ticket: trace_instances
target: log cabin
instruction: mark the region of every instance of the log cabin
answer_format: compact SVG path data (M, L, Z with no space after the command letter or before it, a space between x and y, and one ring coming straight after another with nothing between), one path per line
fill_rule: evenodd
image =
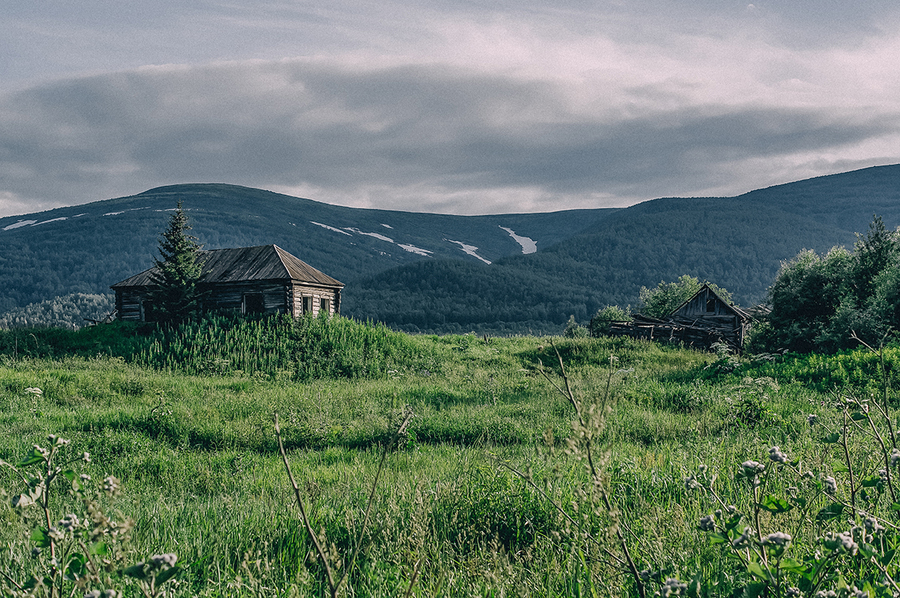
M202 268L199 286L202 293L201 312L235 312L243 314L286 313L296 317L306 314L318 315L323 312L331 316L340 312L342 283L307 264L276 245L210 250L198 252ZM154 267L110 286L116 296L116 311L118 319L129 321L146 321L151 310L150 293L155 287L153 280Z

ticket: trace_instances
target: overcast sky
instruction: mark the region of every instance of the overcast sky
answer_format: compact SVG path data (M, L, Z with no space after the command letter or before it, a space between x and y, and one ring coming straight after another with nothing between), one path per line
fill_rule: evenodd
M900 161L900 3L895 1L761 0L752 4L728 0L571 0L459 1L435 0L253 0L80 0L0 1L0 216L133 194L159 185L187 182L224 182L268 189L340 205L462 214L544 211L580 207L622 206L661 196L733 195L772 184Z

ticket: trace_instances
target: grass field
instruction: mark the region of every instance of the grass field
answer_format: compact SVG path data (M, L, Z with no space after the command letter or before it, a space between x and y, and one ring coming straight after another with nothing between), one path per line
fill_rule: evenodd
M501 338L410 336L338 319L294 326L213 324L174 334L114 343L32 336L32 341L0 338L0 459L14 465L54 433L72 442L59 448L60 459L71 457L85 494L113 475L121 490L93 495L94 505L116 521L134 520L126 539L106 538L101 554L87 555L70 534L55 541L60 573L48 576L48 550L32 555L48 526L38 505L13 508L10 501L21 493L21 480L11 467L0 468L0 486L7 493L0 508L0 587L12 596L32 575L62 586L61 596L114 588L128 596L329 596L327 572L303 523L277 444L272 415L278 413L288 460L331 569L340 574L358 547L358 556L338 593L355 596L517 596L752 595L791 596L845 588L882 596L893 591L897 485L890 473L895 397L880 384L878 358L859 352L828 358L797 357L753 362L623 339ZM178 572L157 589L121 571L153 555L176 553ZM51 524L86 508L64 476L51 483ZM72 554L109 563L108 571L88 581L87 566L66 569ZM405 436L387 452L377 487L369 498L386 447L407 410L414 414ZM565 396L557 350L566 368L575 403ZM878 523L874 532L852 535L869 517ZM792 536L786 547L779 544L774 531ZM165 357L166 347L178 346L178 360ZM85 334L122 337L116 329ZM858 548L843 544L833 538L854 538ZM744 515L735 523L727 506ZM718 509L715 523L700 523Z

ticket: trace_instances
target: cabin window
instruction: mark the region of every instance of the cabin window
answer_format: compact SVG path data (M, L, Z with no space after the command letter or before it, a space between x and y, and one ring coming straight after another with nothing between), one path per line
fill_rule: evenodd
M263 313L265 309L264 297L262 293L249 293L244 296L244 314L254 314Z
M303 296L302 299L302 313L306 314L307 313L313 313L313 297L309 296Z
M324 299L320 299L320 313L323 312L329 314L330 314L330 305L331 303L329 299L326 299L322 298Z
M711 296L707 296L706 307L706 312L709 313L714 313L715 311L715 298Z

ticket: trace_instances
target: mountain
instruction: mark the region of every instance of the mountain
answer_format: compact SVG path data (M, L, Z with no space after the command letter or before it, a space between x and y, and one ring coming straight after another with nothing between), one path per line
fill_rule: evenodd
M835 245L852 245L856 232L864 232L875 213L891 228L900 224L900 165L871 168L765 188L732 198L661 198L622 209L573 210L549 213L478 216L452 216L340 207L255 189L217 184L191 184L163 187L132 196L0 220L0 312L64 294L106 292L109 285L150 266L169 211L181 199L194 225L193 232L208 249L274 243L345 283L343 314L382 321L408 331L509 333L516 332L558 332L571 314L583 322L604 304L635 305L640 288L689 274L727 288L742 306L762 301L782 261L807 248L822 252Z
M563 242L586 225L598 222L615 210L573 210L550 213L485 216L453 216L341 207L251 188L217 184L184 184L157 188L137 195L38 213L0 219L0 312L70 293L107 293L111 284L152 266L160 232L165 228L169 212L181 200L193 224L192 232L207 249L276 244L351 287L354 281L397 266L423 260L460 260L479 264Z
M762 301L781 264L806 248L822 253L836 245L852 246L856 232L865 232L875 213L891 228L900 224L900 165L871 168L771 187L731 198L661 198L616 211L563 242L530 255L501 258L489 267L454 263L415 263L386 271L358 282L346 309L409 331L559 332L571 314L584 323L604 305L635 305L641 286L651 287L685 274L714 282L732 292L737 303L747 306Z

